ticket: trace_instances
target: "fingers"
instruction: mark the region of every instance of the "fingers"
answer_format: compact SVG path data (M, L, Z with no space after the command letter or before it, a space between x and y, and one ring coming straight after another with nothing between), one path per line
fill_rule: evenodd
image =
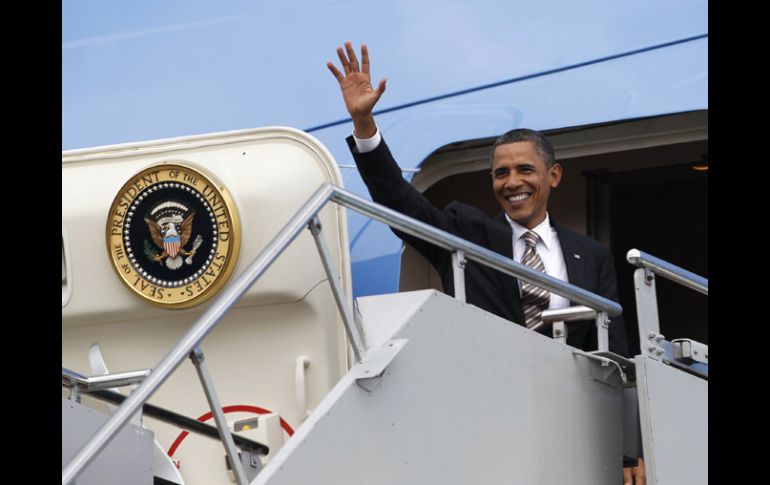
M333 63L329 62L327 62L327 67L338 81L341 82L344 80L344 77L340 71L335 67Z
M351 70L350 64L349 63L342 48L338 46L337 51L337 53L343 67L345 74L350 74Z
M349 61L351 72L360 72L359 65L355 52L350 42L346 42L345 45Z
M368 51L366 44L362 44L361 48L362 56L362 63L361 67L364 74L369 74L370 72L370 65Z
M377 90L378 94L379 95L380 95L385 92L386 86L387 78L385 78L381 80L380 79Z
M358 60L352 45L348 40L345 44L345 50L341 47L337 47L337 54L343 68L344 74L340 71L330 62L326 63L328 68L339 82L342 82L346 76L352 73L362 72L369 75L370 65L368 53L368 49L366 45L362 45L362 70L359 66ZM385 88L385 80L379 82L381 83L378 89L381 95Z
M623 468L623 485L633 485L633 481L631 467L626 467L628 468Z
M635 474L636 485L646 485L646 471L644 461L641 457L638 460L638 466L634 468Z

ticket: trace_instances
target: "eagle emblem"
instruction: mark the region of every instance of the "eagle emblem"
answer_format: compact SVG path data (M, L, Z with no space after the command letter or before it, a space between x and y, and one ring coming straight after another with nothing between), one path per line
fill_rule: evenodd
M149 229L154 247L145 239L145 255L152 261L161 264L165 262L165 266L171 270L175 270L181 267L184 263L191 265L196 251L203 241L202 236L197 235L190 250L185 249L191 237L193 228L193 222L196 212L180 202L172 201L165 201L155 206L144 219ZM156 249L161 250L160 254Z

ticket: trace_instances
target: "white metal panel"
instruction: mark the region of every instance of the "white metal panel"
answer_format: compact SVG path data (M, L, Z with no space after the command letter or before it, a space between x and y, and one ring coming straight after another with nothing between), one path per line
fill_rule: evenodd
M201 166L222 182L232 196L241 218L241 251L233 274L238 274L266 245L318 187L325 182L341 185L341 177L335 162L327 150L310 135L291 128L274 127L117 146L65 152L62 157L62 222L69 236L70 249L69 262L73 272L71 299L62 312L63 326L132 319L164 317L168 311L150 306L127 290L113 272L105 244L108 211L121 186L133 175L148 166L165 161L189 162ZM325 277L311 235L302 234L248 294L240 304L267 304L298 300ZM343 208L331 203L320 215L325 231L347 291L350 286L346 223ZM200 314L201 306L180 312Z
M692 375L654 359L640 355L635 358L637 374L637 383L644 455L648 483L656 485L703 485L708 483L708 381Z
M274 485L303 483L326 484L364 483L371 484L565 483L618 485L622 480L622 390L591 380L587 361L566 346L435 291L428 290L411 293L362 298L359 302L365 332L377 327L380 339L389 331L392 338L409 339L377 383L357 386L352 376L355 369L345 376L253 483Z

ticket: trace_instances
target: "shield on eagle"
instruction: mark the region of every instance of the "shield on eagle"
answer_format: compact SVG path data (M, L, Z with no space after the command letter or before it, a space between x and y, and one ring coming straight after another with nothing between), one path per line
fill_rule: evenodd
M179 252L181 239L179 235L175 235L169 236L163 238L163 244L164 248L171 258L176 257L177 253Z
M192 224L195 212L179 201L166 201L160 203L151 209L145 220L148 226L153 241L157 247L163 249L162 255L150 254L152 260L160 262L164 261L167 268L175 270L181 267L183 262L182 256L188 256L188 264L192 264L192 256L200 244L200 240L191 251L187 251L183 248L189 241L192 231Z

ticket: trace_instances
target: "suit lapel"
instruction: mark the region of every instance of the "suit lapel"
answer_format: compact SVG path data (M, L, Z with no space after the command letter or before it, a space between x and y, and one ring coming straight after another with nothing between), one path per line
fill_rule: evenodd
M512 235L512 231L502 211L493 220L495 224L488 224L487 227L490 244L490 249L510 259L513 258ZM509 309L511 313L513 321L523 324L524 320L523 310L519 290L518 279L500 272L496 272L500 279L500 283L504 293L510 297L507 301Z
M557 233L562 250L569 281L570 283L582 288L586 287L586 278L584 262L585 257L582 245L578 239L574 237L572 233L566 230L557 224L551 223Z

